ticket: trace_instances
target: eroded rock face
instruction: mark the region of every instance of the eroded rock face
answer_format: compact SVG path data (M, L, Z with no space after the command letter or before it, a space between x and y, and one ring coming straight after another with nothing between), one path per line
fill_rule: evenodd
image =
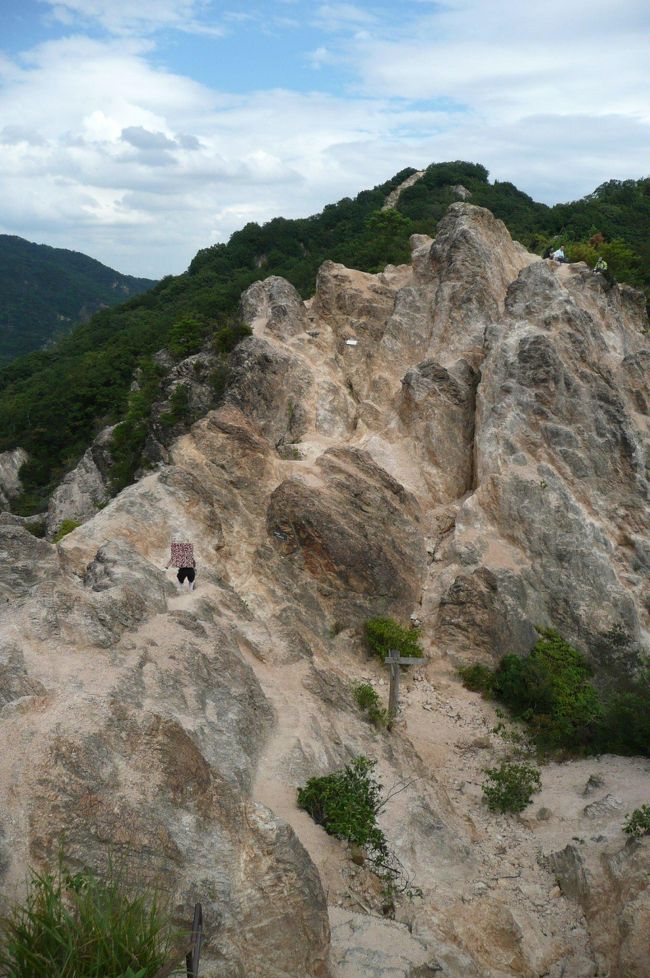
M175 363L165 350L156 355L157 362L166 372L158 398L152 407L147 438L143 458L149 463L170 462L169 446L176 438L187 430L193 421L203 416L217 404L220 396L213 381L214 376L220 365L218 356L208 350L204 350Z
M4 620L0 637L0 871L7 896L20 891L26 865L45 866L64 832L74 860L100 866L107 850L127 853L138 873L167 887L184 920L200 898L208 924L205 978L345 978L354 974L414 978L442 972L452 978L585 978L599 970L616 978L648 974L646 849L624 845L620 820L650 792L650 771L635 759L600 760L604 788L584 799L588 771L558 764L536 816L498 820L480 802L483 771L503 757L490 707L460 687L448 663L531 649L537 624L554 626L594 661L618 672L631 668L648 641L648 348L641 299L628 288L607 288L583 266L558 267L526 253L488 212L460 202L451 206L434 239L413 238L413 264L370 275L325 262L309 303L278 277L256 283L242 296L242 315L254 333L238 347L223 404L166 446L161 469L140 479L54 548L13 522L0 521ZM296 807L296 788L312 775L330 772L360 754L374 758L384 785L404 784L381 816L381 825L423 898L397 903L396 921L383 921L381 883ZM386 670L367 656L359 634L371 614L419 620L430 663L403 679L403 719L390 736L375 729L355 707L353 685L367 680L385 697ZM182 593L165 566L173 532L195 542L198 590ZM329 909L335 931L329 957Z
M596 958L600 966L620 975L629 975L633 978L643 978L647 970L648 951L645 937L650 921L650 903L648 899L648 873L650 866L650 849L647 840L629 839L626 845L611 847L597 859L588 851L583 852L570 845L563 850L547 857L550 867L557 877L562 891L581 906L590 923Z
M460 512L457 527L457 554L465 554L470 534L475 577L480 566L496 573L499 561L508 571L509 583L505 591L497 580L488 603L492 620L508 620L514 578L521 593L520 610L543 615L528 621L551 624L603 666L616 650L610 634L624 635L628 667L635 668L635 651L647 643L648 611L647 575L642 572L646 558L639 540L648 536L650 521L647 446L648 418L637 410L639 388L636 369L631 383L629 363L636 364L644 343L638 315L629 316L624 304L609 297L579 268L565 271L567 288L545 261L529 266L509 289L504 320L490 327L477 397L476 436L476 493ZM597 316L593 305L598 296L609 305ZM514 649L526 650L525 629ZM502 641L492 646L496 654L508 650ZM489 560L498 538L501 554Z
M252 671L242 657L236 634L222 619L228 608L242 606L226 589L220 602L207 599L192 613L170 607L171 584L122 537L102 546L80 577L65 568L74 566L76 550L72 539L62 565L55 548L30 536L22 528L2 527L10 561L22 574L22 604L14 603L14 614L20 618L20 642L5 641L0 652L0 728L5 746L0 764L7 843L13 855L3 861L5 895L21 880L24 865L50 865L64 837L69 859L102 869L108 852L125 859L135 876L170 893L183 923L189 919L194 901L202 900L207 923L206 974L211 960L218 961L220 975L324 975L329 931L324 895L317 872L292 830L251 798L252 779L261 749L274 726L274 714ZM26 576L24 561L34 557L41 575ZM21 785L11 801L4 796L4 787ZM22 745L14 757L5 748L9 742Z
M297 476L282 482L271 496L267 519L268 531L275 548L307 571L320 592L330 597L336 617L357 619L389 612L405 619L419 596L425 563L418 502L400 484L374 463L369 455L356 449L330 449L316 462L320 480L303 481Z
M55 534L65 520L81 523L91 518L108 500L110 496L109 480L112 461L110 447L114 427L108 426L101 432L73 470L67 474L52 495L49 502L46 523L47 532L50 537Z
M226 398L227 402L234 405L257 424L263 434L275 447L297 441L306 430L306 418L304 401L311 385L311 376L304 363L268 342L253 337L242 342L234 352L231 361L232 375Z
M24 449L18 448L0 453L0 510L9 509L10 500L21 493L22 487L19 475L21 467L28 460L28 456Z

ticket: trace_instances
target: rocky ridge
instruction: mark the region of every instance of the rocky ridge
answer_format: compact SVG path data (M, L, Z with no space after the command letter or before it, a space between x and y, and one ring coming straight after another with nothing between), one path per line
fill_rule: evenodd
M183 916L201 898L209 927L205 973L223 978L403 976L588 978L599 970L616 978L643 978L647 970L649 842L623 844L621 815L650 797L650 765L646 760L609 758L545 767L543 792L521 819L490 816L481 804L481 771L505 752L491 708L455 680L453 664L530 648L534 624L553 625L596 660L631 669L648 644L648 345L639 295L623 286L611 289L583 265L558 267L525 252L489 212L461 203L451 206L434 239L414 238L412 264L370 275L325 262L308 304L281 278L257 283L242 297L242 315L254 333L238 347L224 403L172 443L163 467L127 489L55 548L11 523L1 524L2 684L0 779L0 866L4 895L19 891L26 867L52 858L62 835L73 859L100 864L108 848L127 854L143 878L164 884ZM377 758L383 782L408 785L389 803L382 825L423 898L398 906L395 922L383 919L377 881L295 806L295 787L361 753ZM382 734L362 721L351 700L350 683L364 678L383 691L387 680L360 648L359 625L373 613L420 618L429 661L406 678L402 719L396 734ZM195 541L200 570L198 591L180 595L162 570L174 530Z

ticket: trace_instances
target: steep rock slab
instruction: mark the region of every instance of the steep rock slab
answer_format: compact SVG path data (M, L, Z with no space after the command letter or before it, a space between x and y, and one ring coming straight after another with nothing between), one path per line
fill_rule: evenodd
M496 321L502 314L507 289L521 270L536 260L522 246L512 240L504 224L485 209L462 203L452 204L438 227L436 237L429 251L428 263L419 265L421 278L435 287L432 330L432 346L444 356L444 365L464 355L475 365L483 358L483 336L486 325Z
M474 486L474 459L473 448L476 387L479 379L478 374L465 360L460 360L448 369L434 360L427 360L408 370L403 379L399 415L405 438L411 447L414 456L418 457L434 504L441 503L459 498Z
M550 854L546 860L564 893L581 906L589 924L598 965L616 978L645 978L650 960L647 937L650 920L650 893L647 880L650 869L650 846L647 840L629 839L623 847L611 846L597 858L587 851L582 851L574 845L567 845L563 850Z
M647 642L648 601L645 540L650 535L649 478L647 453L650 431L647 415L638 411L639 398L648 396L638 368L646 347L637 306L594 289L593 280L579 269L562 280L547 262L525 268L508 293L505 318L487 331L487 354L477 395L476 449L476 493L459 511L455 537L456 554L466 566L443 600L443 610L455 603L462 580L471 591L467 611L485 606L481 631L495 654L530 648L530 626L537 623L551 624L605 666L611 666L615 634L623 636L628 670L634 667L637 649ZM446 639L453 638L454 625L445 609L441 621ZM480 579L492 582L480 599ZM497 635L500 621L509 624L505 634ZM513 627L513 600L519 622ZM607 302L607 315L597 303Z
M375 613L407 617L418 598L425 567L425 553L419 526L420 514L416 500L365 453L356 449L329 449L317 462L315 477L305 481L297 476L283 482L272 494L267 515L268 532L276 550L289 559L296 573L306 572L313 580L319 593L330 600L336 614L354 620Z
M290 283L278 276L272 276L267 279L254 283L243 293L240 304L240 315L243 323L254 331L262 325L281 340L286 340L306 330L309 324L306 308L299 294Z
M102 511L99 529L91 522L68 536L61 552L14 526L2 526L8 566L19 570L22 598L0 647L0 674L5 694L0 710L0 803L3 813L3 894L19 889L26 865L42 866L54 860L62 837L72 860L102 868L107 850L128 856L130 870L146 885L157 884L170 893L183 921L189 918L194 900L202 900L208 923L204 966L232 978L292 978L296 975L325 976L329 933L326 905L318 874L292 831L250 797L253 769L275 719L251 668L242 660L237 622L244 606L224 585L214 605L206 597L194 612L169 611L170 587L163 572L141 555L146 550L160 567L161 556L150 533L150 524L160 526L166 542L181 513L195 538L215 525L206 488L189 471L172 469L137 485ZM93 533L112 536L81 573L82 556Z
M312 384L312 377L304 362L292 355L261 339L251 337L240 344L233 353L231 361L232 376L225 399L258 425L259 429L274 447L297 442L307 429L307 418L303 402Z

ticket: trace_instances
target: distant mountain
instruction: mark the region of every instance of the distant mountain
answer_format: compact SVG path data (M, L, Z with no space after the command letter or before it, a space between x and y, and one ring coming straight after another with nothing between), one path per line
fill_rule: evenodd
M127 484L142 464L151 411L160 394L161 364L153 355L165 346L176 362L208 345L222 359L213 379L216 391L222 390L231 351L241 337L236 317L240 295L252 282L271 276L285 277L305 298L314 293L318 268L326 258L371 273L410 260L409 236L414 233L435 234L437 224L452 203L461 200L490 209L528 249L541 254L550 243L564 246L570 260L593 263L602 254L616 279L643 289L650 299L650 179L609 181L581 200L552 207L536 202L509 182L491 181L482 165L458 161L431 165L414 181L415 169L407 168L380 186L326 206L320 214L300 219L277 218L264 225L249 223L224 243L200 250L184 274L165 277L149 291L113 309L102 310L51 347L19 358L0 371L0 452L22 446L30 458L20 471L25 494L14 506L25 514L41 510L54 486L83 453L99 430L117 422L113 451L120 477L115 488ZM131 385L138 370L137 390Z
M0 366L5 365L18 356L45 347L79 323L86 321L102 308L116 305L151 288L155 281L120 274L86 255L73 251L35 244L17 236L0 235Z

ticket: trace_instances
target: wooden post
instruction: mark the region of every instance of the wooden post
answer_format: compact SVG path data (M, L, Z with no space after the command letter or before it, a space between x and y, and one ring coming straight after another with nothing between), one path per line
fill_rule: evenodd
M403 665L421 665L424 661L424 657L400 657L398 650L390 650L386 659L390 668L389 707L388 705L389 722L392 722L398 714L399 707L400 667Z
M195 906L192 930L192 943L186 957L187 978L198 978L203 926L202 909L201 904L197 903Z
M388 657L390 672L389 704L388 707L389 719L392 721L397 715L399 707L400 667L398 663L399 657L399 652L395 650L390 650Z

